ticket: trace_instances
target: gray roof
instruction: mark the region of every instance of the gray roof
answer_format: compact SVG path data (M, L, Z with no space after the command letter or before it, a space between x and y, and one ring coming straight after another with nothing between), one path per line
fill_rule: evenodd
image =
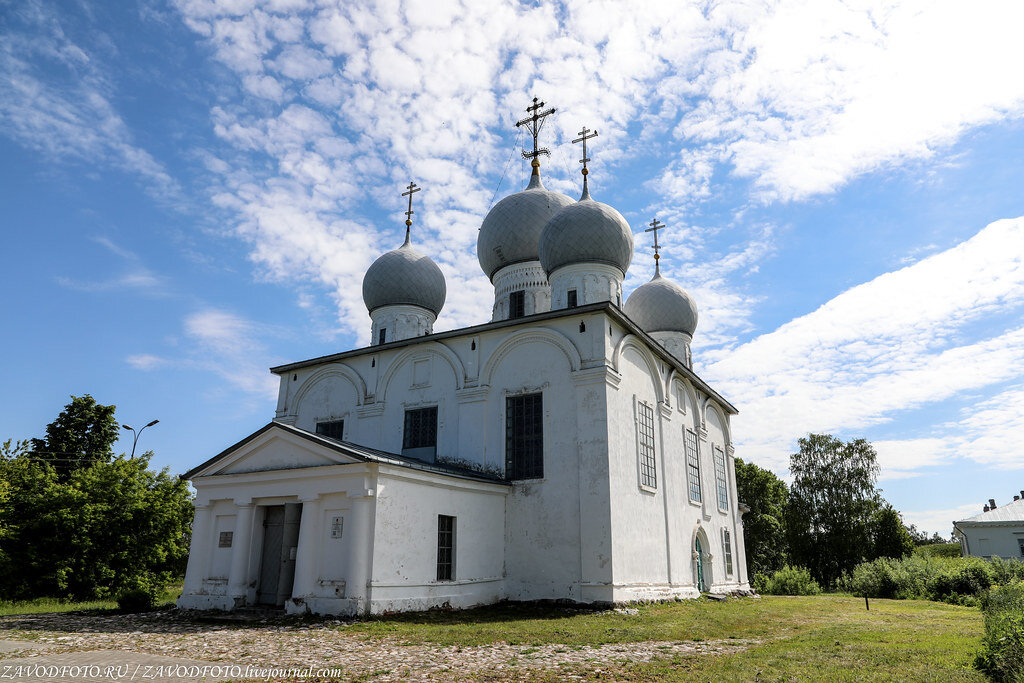
M573 203L571 197L545 189L539 175L533 175L527 189L503 198L487 214L480 229L477 246L479 263L485 274L490 278L501 268L518 262L538 260L538 246L542 230L550 218L561 209Z
M541 234L539 254L541 263L548 275L561 266L580 263L602 263L614 266L625 273L633 257L633 237L629 225L618 211L608 205L592 200L586 194L583 199L561 210L550 219Z
M994 523L1019 522L1024 526L1024 499L1008 503L1004 505L980 514L960 520L956 523Z
M692 336L695 331L698 320L698 311L695 301L681 286L661 276L660 269L651 281L635 289L625 302L624 312L647 333L662 331L684 332Z
M197 474L227 457L257 437L272 429L279 429L296 435L363 462L374 462L399 466L461 478L503 484L507 482L495 475L441 462L428 463L401 455L375 449L313 433L288 424L271 422L198 466L181 475L181 479L190 480Z
M406 241L400 248L383 254L368 268L363 280L363 300L370 313L383 306L400 304L418 306L439 314L445 302L446 288L444 276L438 267L431 259L412 248L407 232Z

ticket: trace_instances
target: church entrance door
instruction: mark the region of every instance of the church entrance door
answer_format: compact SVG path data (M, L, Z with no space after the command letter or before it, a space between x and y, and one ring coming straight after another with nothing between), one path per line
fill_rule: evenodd
M257 597L257 604L281 607L287 599L291 597L294 577L296 550L301 512L301 503L265 507L264 532Z
M700 592L706 592L707 588L704 575L703 556L703 552L699 536L695 540L695 556L697 580L697 587Z

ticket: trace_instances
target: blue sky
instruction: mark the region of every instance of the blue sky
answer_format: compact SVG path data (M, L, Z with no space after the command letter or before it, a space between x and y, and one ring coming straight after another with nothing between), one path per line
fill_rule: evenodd
M401 244L404 184L420 183L415 242L443 267L450 295L435 329L448 329L489 320L490 286L476 263L476 231L492 200L523 187L528 169L515 152L516 121L534 93L559 109L546 129L545 183L570 195L579 193L578 151L568 143L584 124L601 132L591 147L592 194L620 210L639 233L626 291L648 280L653 269L645 226L655 215L666 224L663 270L695 295L702 314L694 344L695 369L737 404L737 454L783 474L797 438L812 430L870 439L880 452L884 494L918 527L944 532L991 497L1003 504L1024 486L1024 73L1019 67L1020 3L756 2L583 3L333 2L314 0L191 0L113 3L0 1L0 213L3 229L3 358L8 391L0 417L0 438L36 437L74 393L117 405L119 419L135 426L159 418L139 444L156 452L156 463L181 473L266 423L274 414L275 384L266 367L367 344L370 324L360 296L361 275L377 255Z

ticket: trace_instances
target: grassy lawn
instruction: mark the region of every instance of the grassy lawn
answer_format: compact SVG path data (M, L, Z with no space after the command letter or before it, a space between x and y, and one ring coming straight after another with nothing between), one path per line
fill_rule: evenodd
M734 599L724 603L702 600L639 607L639 615L586 613L554 608L500 606L464 612L436 612L391 616L342 627L346 632L361 632L369 639L388 635L404 642L467 646L501 642L527 647L556 643L576 648L591 645L644 641L757 640L746 650L735 654L682 656L645 663L620 662L589 671L576 667L570 673L596 678L643 681L680 680L942 680L986 680L971 665L980 645L982 618L979 609L922 601L872 600L869 612L860 598L827 595L812 597L765 597L760 600ZM555 672L521 672L527 680L558 680L570 670ZM477 678L487 681L488 673Z
M117 601L113 599L75 602L51 598L37 598L32 600L14 601L0 601L0 616L65 612L93 610L118 610ZM181 593L182 584L166 587L158 597L157 604L162 607L173 604Z

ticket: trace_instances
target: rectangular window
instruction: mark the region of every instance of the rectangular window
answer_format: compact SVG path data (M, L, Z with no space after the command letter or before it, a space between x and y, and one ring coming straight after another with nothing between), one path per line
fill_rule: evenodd
M509 296L509 319L521 318L525 316L525 291L514 291Z
M731 535L729 529L723 529L723 544L726 575L731 577L733 573L733 565L731 541Z
M383 345L386 341L386 328L380 328L379 333L378 344Z
M316 433L327 437L339 440L343 440L344 420L334 420L330 421L316 422Z
M688 491L690 500L698 503L702 501L701 488L699 457L697 437L694 431L687 429L685 433L686 466L687 472Z
M405 414L403 444L403 455L430 461L436 456L437 434L437 419L438 413L437 406L406 410Z
M438 515L437 575L437 581L450 581L454 579L455 516Z
M511 479L525 479L540 478L544 476L543 465L543 402L541 393L506 397L506 478Z
M656 488L657 484L655 453L654 415L652 407L642 402L638 404L638 429L639 437L638 441L639 451L640 483L644 486Z
M1021 557L1024 558L1024 539L1018 539L1018 543Z
M577 307L577 290L573 289L569 289L567 293L567 307L572 308Z
M724 453L722 449L716 445L713 447L714 451L714 463L718 497L718 505L720 509L727 510L729 505L728 488Z

